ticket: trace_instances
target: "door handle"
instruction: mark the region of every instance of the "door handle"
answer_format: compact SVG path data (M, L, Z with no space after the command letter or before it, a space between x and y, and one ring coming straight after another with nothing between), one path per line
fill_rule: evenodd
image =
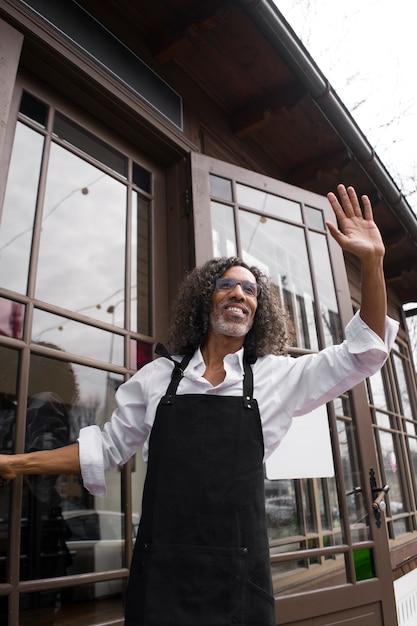
M386 494L389 490L389 486L385 485L382 489L378 489L379 493L375 499L373 501L372 505L374 509L378 509L383 512L386 508L386 504L384 500Z
M381 525L381 511L385 511L386 505L384 499L389 490L388 484L383 487L377 487L374 470L372 467L369 472L370 476L370 482L373 500L372 505L374 512L376 524L379 529Z

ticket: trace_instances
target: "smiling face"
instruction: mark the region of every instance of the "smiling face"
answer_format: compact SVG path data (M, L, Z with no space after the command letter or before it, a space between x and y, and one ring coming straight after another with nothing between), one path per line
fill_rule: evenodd
M223 291L217 290L213 293L212 300L212 309L210 318L211 324L211 332L217 335L222 335L228 337L245 337L252 326L255 313L258 305L257 298L249 295L243 291L241 285L237 284L232 291ZM239 266L233 266L225 271L222 277L227 278L231 278L237 281L248 281L256 283L254 275L246 268Z

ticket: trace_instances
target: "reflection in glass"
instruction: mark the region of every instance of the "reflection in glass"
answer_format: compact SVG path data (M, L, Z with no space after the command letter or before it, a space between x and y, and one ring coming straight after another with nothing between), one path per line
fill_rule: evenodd
M127 175L127 158L71 120L57 111L54 118L53 133L65 141L81 150L98 161L124 177Z
M345 495L348 509L349 521L351 528L360 533L360 540L365 540L369 538L370 531L367 520L362 487L362 479L358 461L357 448L355 438L355 429L351 419L347 419L351 414L350 399L346 396L337 399L333 402L337 417L337 430L340 453L343 471L344 483L346 491ZM338 514L340 516L339 505L337 507ZM343 525L341 529L344 533Z
M355 571L356 580L358 581L370 579L375 577L375 569L372 549L367 548L362 549L354 550L353 555L354 559Z
M404 428L407 433L408 434L414 436L417 434L416 423L405 419L403 420L404 426Z
M153 348L152 344L146 343L142 341L136 341L132 339L130 348L131 350L131 362L130 367L134 370L138 370L153 359Z
M389 484L390 490L386 497L387 498L392 515L406 511L405 506L403 501L401 472L397 460L396 437L393 433L380 430L377 433L380 446L380 462L383 463L383 468L381 468L381 475L383 479L383 484Z
M391 417L387 414L381 411L377 410L373 412L376 424L380 427L388 429L391 427Z
M30 579L61 576L68 574L99 571L123 567L123 521L121 513L121 472L117 468L107 475L108 496L98 501L83 488L81 476L28 476L24 478L21 529L21 579ZM26 417L25 451L54 449L75 442L81 427L92 424L102 426L110 417L115 405L114 399L115 393L122 380L122 376L35 354L31 354ZM32 604L28 608L43 606L55 606L58 600L69 599L70 592L61 596L61 590L52 590L36 596L30 596ZM121 582L109 582L105 584L90 587L88 593L99 595L121 591ZM84 534L77 533L82 526Z
M266 273L278 287L282 298L288 309L295 325L297 346L314 350L318 348L314 309L312 283L304 233L301 228L241 210L239 214L240 233L243 259L250 265L256 265Z
M41 161L44 140L43 136L19 122L16 129L0 226L0 286L21 293L26 293L30 253Z
M16 409L17 377L19 360L19 353L14 350L0 346L0 453L9 454L14 451L14 440ZM10 485L6 485L0 489L0 583L5 582L7 569L9 527L8 529L10 494ZM0 598L0 615L1 613L1 600Z
M300 534L301 532L297 510L297 505L295 480L265 480L266 502L266 508L268 528L268 535L270 540L281 539Z
M152 192L152 176L150 172L134 161L132 164L132 180L133 184L149 194Z
M274 590L279 597L305 592L306 584L310 585L312 580L316 590L320 585L323 587L335 587L348 583L344 559L344 554L335 554L330 558L323 559L313 558L306 559L296 558L293 560L273 563L271 568L274 581ZM307 545L294 542L291 544L287 544L289 551L305 549ZM277 553L281 550L277 548L272 551L272 554ZM318 547L315 545L308 545L309 548Z
M150 236L151 210L150 201L143 197L139 193L133 192L132 212L131 273L132 278L131 301L131 329L137 332L147 335L151 335L152 331L151 327L150 290L151 271L150 266Z
M322 210L314 208L306 205L304 209L305 213L306 222L309 227L319 230L324 230L324 221L323 214Z
M335 289L326 236L318 233L310 232L310 241L318 294L325 341L326 346L337 344L342 341L342 332Z
M229 206L212 201L211 204L211 216L213 247L213 253L214 257L220 257L224 256L228 257L237 255L237 249L233 208Z
M301 499L303 507L305 529L305 533L316 533L318 530L316 518L316 510L313 486L316 482L311 479L302 479L297 481L301 494Z
M262 190L246 186L238 183L236 186L237 202L242 205L252 208L262 213L267 213L273 216L300 223L302 222L301 208L299 203L279 196L262 191Z
M117 297L124 297L124 269L126 198L125 186L61 147L53 144L51 150L42 226L36 292L38 298L109 322L106 308ZM123 307L119 310L123 317Z
M36 309L34 310L32 338L34 343L48 345L54 344L56 348L98 360L119 365L124 365L124 341L123 336L106 331L59 316ZM110 314L115 313L111 309Z
M218 198L227 201L232 201L232 181L221 177L210 174L210 196Z
M398 390L398 397L401 407L401 413L406 417L416 419L417 416L413 416L408 385L406 376L408 368L408 363L396 354L393 354L393 361L397 380Z
M23 115L28 118L32 121L37 123L41 126L45 128L46 124L49 107L44 103L27 92L24 91L22 95L19 112Z
M25 309L23 304L9 300L5 298L0 298L0 335L20 339L22 339L23 333L23 321Z
M413 437L407 437L406 440L408 449L408 453L411 467L412 471L413 481L416 489L415 481L417 480L417 440Z
M380 409L388 410L389 408L387 399L385 389L382 372L381 370L368 378L368 395L370 403L374 406Z

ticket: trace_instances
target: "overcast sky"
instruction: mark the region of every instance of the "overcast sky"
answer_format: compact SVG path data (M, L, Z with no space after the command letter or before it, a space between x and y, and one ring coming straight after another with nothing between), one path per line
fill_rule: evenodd
M343 2L336 0L275 0L276 5L290 24L354 118L416 213L417 209L417 161L415 144L417 136L417 89L415 75L415 67L417 56L417 41L415 21L415 5L413 0L354 0Z

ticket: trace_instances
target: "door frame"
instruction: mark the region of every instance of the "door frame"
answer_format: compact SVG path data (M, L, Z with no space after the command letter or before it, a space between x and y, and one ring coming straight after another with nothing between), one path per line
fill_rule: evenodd
M351 390L350 397L354 414L355 440L364 493L364 499L370 530L370 540L362 544L372 551L376 578L303 592L276 598L276 612L277 624L305 625L310 624L330 624L341 619L341 614L351 616L352 622L362 626L365 615L370 617L369 626L381 624L397 625L397 619L387 531L383 513L380 527L376 524L375 511L372 506L373 496L369 476L370 470L378 466L365 384L361 383ZM209 174L241 182L246 185L283 196L288 199L323 209L327 220L337 222L326 198L252 171L201 154L191 153L192 194L193 200L196 265L202 264L213 256L213 243L211 222ZM328 233L327 237L338 302L341 323L344 328L352 317L353 310L343 251ZM353 568L353 545L347 524L349 544L346 551L347 569ZM348 515L347 502L340 500L341 515ZM335 461L336 479L340 483L341 468ZM331 429L336 427L336 418L330 419Z

